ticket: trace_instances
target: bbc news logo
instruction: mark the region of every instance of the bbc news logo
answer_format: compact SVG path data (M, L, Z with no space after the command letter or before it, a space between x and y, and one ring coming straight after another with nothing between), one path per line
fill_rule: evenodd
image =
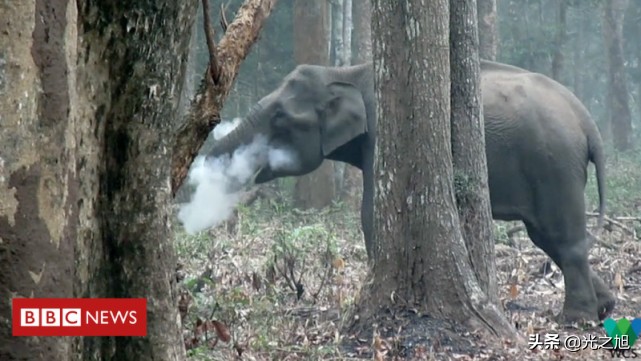
M13 298L12 303L12 328L13 336L147 336L147 327L146 299L140 298L117 299L113 298Z

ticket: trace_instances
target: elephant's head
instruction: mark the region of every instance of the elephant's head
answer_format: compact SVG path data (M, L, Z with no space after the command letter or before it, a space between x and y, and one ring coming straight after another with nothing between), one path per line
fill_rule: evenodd
M215 157L232 153L237 149L254 141L258 135L263 135L270 150L278 149L287 151L294 155L295 161L280 165L270 164L268 157L260 157L261 161L256 165L258 173L255 179L255 183L263 183L279 177L303 175L316 169L331 153L367 131L366 111L362 93L350 78L347 72L334 68L308 65L301 65L288 75L277 89L260 100L243 120L238 127L226 136L216 142L208 157Z

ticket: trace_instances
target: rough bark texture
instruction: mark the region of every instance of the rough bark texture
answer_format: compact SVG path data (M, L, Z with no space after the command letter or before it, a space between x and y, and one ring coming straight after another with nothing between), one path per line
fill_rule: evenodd
M406 307L429 313L433 317L471 323L476 326L483 324L497 333L513 337L511 326L503 319L493 303L488 302L475 277L461 232L454 192L450 126L449 10L448 0L436 0L425 3L418 0L395 2L377 0L373 2L372 25L375 82L377 92L378 136L374 164L375 183L374 216L375 237L372 281L364 291L359 306L363 320L382 313L381 309Z
M608 101L610 120L610 126L613 144L618 151L625 151L631 149L631 135L632 131L631 120L631 115L628 98L629 96L624 65L622 27L624 14L628 4L628 0L606 0L603 5L603 20L602 22L604 41L608 56L608 82L609 86Z
M0 104L2 127L0 131L0 268L0 317L3 324L8 322L10 297L144 297L148 299L148 336L144 338L11 338L9 327L0 330L0 360L182 360L185 355L175 296L175 259L172 246L169 202L171 198L169 150L184 76L189 32L196 10L197 0L181 2L154 0L108 4L104 2L64 0L36 0L0 4L2 33L13 34L0 40L0 57L7 66L2 74Z
M454 182L458 209L463 234L472 265L481 287L491 301L498 304L498 294L494 248L493 224L489 196L484 128L480 87L480 71L476 7L473 0L464 2L452 0L450 12L450 42L451 94L451 135L454 172Z
M557 25L556 31L555 50L552 62L552 78L560 82L562 82L561 75L563 64L563 47L566 41L567 15L567 7L568 5L566 0L558 0Z
M233 22L228 26L227 30L216 48L216 55L219 65L217 82L213 82L210 76L206 75L192 103L190 112L185 120L178 128L173 146L171 182L172 192L175 195L187 176L190 166L212 129L221 121L220 112L231 89L241 64L249 52L251 47L258 37L265 21L277 0L246 0L239 10Z
M74 71L77 40L75 5L73 1L26 0L0 3L0 65L0 149L0 325L0 360L70 360L73 338L11 337L11 299L15 297L73 297L74 253L77 231L78 178L76 173L74 132L77 124L68 114L75 112L73 101L76 95L73 83L63 76Z
M330 36L329 25L329 2L322 1L294 0L294 54L297 64L306 64L329 65L328 37ZM314 208L319 209L330 205L335 196L334 175L334 167L333 162L325 160L318 169L297 179L294 191L294 198L296 207L302 209Z
M113 358L119 360L179 360L185 357L175 291L175 257L172 241L170 200L171 144L185 72L190 33L183 30L192 28L197 1L183 2L148 0L133 2L123 2L117 7L89 1L80 5L83 36L86 45L92 47L90 51L101 50L109 77L104 89L109 95L109 102L95 105L104 108L104 113L98 114L99 122L104 124L104 168L100 169L100 192L98 217L102 220L103 242L107 258L104 271L111 281L110 294L116 297L146 297L148 304L148 336L144 338L116 338Z
M480 45L479 52L481 59L496 60L498 52L499 44L498 18L497 13L497 0L478 0L477 3L478 25L478 29Z

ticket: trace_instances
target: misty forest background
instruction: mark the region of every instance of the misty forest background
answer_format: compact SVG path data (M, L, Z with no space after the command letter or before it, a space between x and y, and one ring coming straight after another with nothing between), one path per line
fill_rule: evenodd
M328 359L346 357L339 347L341 323L349 306L353 304L367 272L367 259L360 229L360 173L350 167L326 161L323 168L306 177L280 179L248 191L233 217L217 228L191 236L178 229L176 239L180 259L181 301L187 350L192 359L215 360L243 356L256 359ZM613 275L605 281L620 289L619 298L639 286L621 270L639 268L635 255L639 244L641 204L641 80L641 2L617 0L501 0L497 2L498 45L496 60L544 74L569 87L587 107L600 127L607 149L608 218L606 225L607 233L591 253L598 258L594 267ZM298 63L340 65L361 63L371 57L371 46L361 30L368 28L370 19L360 12L363 1L334 0L306 6L304 1L279 0L248 57L243 62L235 84L222 112L223 121L243 116L256 101L273 90ZM500 295L510 318L525 335L553 326L550 318L532 316L561 305L562 274L541 251L533 246L519 223L495 222ZM200 11L194 27L183 104L187 104L200 82L209 60ZM393 354L393 337L373 344L355 341L355 354L370 355ZM231 335L229 343L203 341L208 318L219 321ZM587 194L589 209L595 209L598 201L591 166ZM242 4L241 0L224 1L228 18ZM178 194L177 203L188 201L191 189L187 184ZM212 0L213 16L218 16L222 1ZM211 136L200 152L205 153L213 140ZM345 20L346 3L354 7ZM640 301L630 296L631 306Z
M641 31L641 3L636 1L564 0L505 0L497 2L499 45L495 60L544 74L560 82L574 92L587 107L601 130L609 153L618 157L621 153L632 154L638 148L641 135L641 42L637 40ZM323 16L326 34L317 32L302 21L294 23L294 0L283 0L274 8L258 40L241 66L238 77L221 113L223 120L243 117L254 103L274 89L280 82L300 61L328 65L359 64L371 58L371 45L360 43L369 41L358 30L363 28L359 21L369 23L369 16L360 16L357 7L352 15L350 51L344 50L345 32L342 28L344 5L342 0L328 0L329 6L306 6L306 11L325 11L327 14L310 14L308 19ZM335 165L337 172L329 185L322 183L324 199L303 199L308 190L294 190L295 179L278 180L279 189L291 191L298 208L321 207L355 194L342 185L359 187L359 181L343 181L343 165ZM203 13L199 11L192 38L186 86L182 102L186 106L202 78L202 71L209 62L207 47L202 27ZM604 27L604 5L611 2L613 20L622 44L622 59L614 59L611 51L617 39L608 40L612 35ZM221 5L225 4L227 17L231 17L242 4L240 0L211 1L214 17L220 13ZM623 74L624 78L613 86L609 80L610 74ZM211 135L200 153L206 152L213 140ZM187 194L182 190L179 200L186 201ZM613 130L613 122L624 125ZM326 50L327 54L319 55L319 49ZM328 42L326 47L319 46L324 42Z

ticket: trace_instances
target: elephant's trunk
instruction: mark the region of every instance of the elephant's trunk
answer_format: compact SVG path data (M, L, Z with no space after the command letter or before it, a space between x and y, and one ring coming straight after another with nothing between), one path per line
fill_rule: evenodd
M250 111L246 117L242 120L239 125L228 134L222 138L215 141L213 147L207 154L207 158L214 158L225 155L232 155L234 151L243 145L251 144L256 133L257 119L259 110L259 106L255 106Z

